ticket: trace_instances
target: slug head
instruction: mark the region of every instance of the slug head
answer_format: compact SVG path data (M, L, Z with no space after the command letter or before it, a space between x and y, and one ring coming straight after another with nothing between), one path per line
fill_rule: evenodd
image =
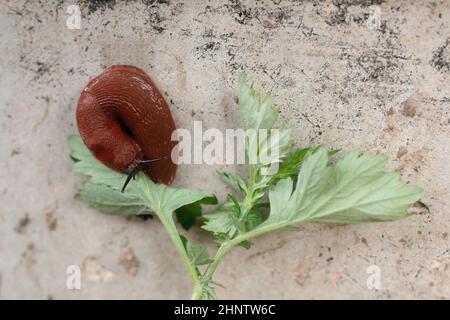
M127 173L127 177L125 182L121 190L121 193L124 193L126 187L132 179L135 179L136 174L141 170L148 170L148 168L151 163L165 159L168 159L165 157L161 157L159 158L147 160L136 160L131 163L128 168Z

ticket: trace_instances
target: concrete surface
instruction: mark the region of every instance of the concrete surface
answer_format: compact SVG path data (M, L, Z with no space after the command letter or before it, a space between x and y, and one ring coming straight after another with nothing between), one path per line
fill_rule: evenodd
M356 148L391 155L390 167L400 171L405 181L422 186L425 190L423 201L431 210L419 209L413 217L400 222L342 227L311 225L258 238L252 250L236 249L222 262L216 279L228 288L217 290L220 298L450 298L450 187L450 4L446 1L383 1L379 0L301 1L127 1L4 1L0 2L0 143L0 298L74 299L79 298L124 298L128 299L185 298L190 297L190 283L176 253L158 221L106 216L74 200L73 195L83 180L71 171L66 136L76 132L74 110L80 92L90 79L112 64L129 64L141 67L151 75L170 103L178 127L191 128L192 120L202 120L205 129L236 127L235 95L239 68L246 70L258 89L272 92L282 112L282 120L296 127L295 137L298 145L321 144L346 151ZM228 191L214 174L214 166L182 166L176 184L215 192L223 199ZM70 291L66 287L67 265L79 265L83 270L81 290ZM68 30L66 8L77 3L82 11L81 30ZM380 269L381 286L380 290L369 290L366 283L371 264ZM197 241L208 243L211 252L215 246L209 236L197 228L188 234ZM381 20L372 19L378 13Z

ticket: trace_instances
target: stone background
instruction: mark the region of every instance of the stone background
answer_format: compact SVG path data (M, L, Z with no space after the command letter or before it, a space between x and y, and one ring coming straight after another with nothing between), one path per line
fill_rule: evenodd
M329 148L359 149L390 154L390 168L400 171L405 181L425 188L423 201L430 209L421 208L409 219L393 223L347 226L304 225L300 228L259 237L250 251L235 249L222 263L215 279L228 287L217 291L220 298L375 298L450 298L450 187L450 6L448 1L384 1L380 0L292 1L105 1L4 1L0 3L0 239L0 298L74 299L79 298L125 298L130 299L185 298L190 296L190 283L176 252L158 221L106 216L74 200L73 196L83 180L71 171L66 137L76 131L74 112L79 94L88 81L112 64L129 64L139 66L149 73L170 104L178 127L191 128L193 120L202 120L204 128L231 128L236 126L236 89L239 70L245 69L259 90L271 91L281 111L281 120L296 127L295 138L299 146L322 144ZM217 167L194 165L180 167L176 186L193 187L217 193L224 200L227 190L214 172ZM73 264L82 266L82 290L66 290L66 267ZM67 6L78 4L82 12L81 31L66 28ZM381 272L381 290L369 290L366 285L369 265L377 265ZM196 241L208 243L211 253L215 245L208 235L197 228L188 233Z

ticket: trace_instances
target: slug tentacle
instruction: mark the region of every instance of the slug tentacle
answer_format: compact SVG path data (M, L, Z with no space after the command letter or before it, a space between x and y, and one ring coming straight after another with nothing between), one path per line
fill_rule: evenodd
M134 180L137 173L141 170L147 169L149 165L150 164L164 159L168 159L165 157L159 157L161 158L146 160L139 160L141 161L136 160L132 162L129 166L127 170L127 177L125 182L121 190L121 194L122 193L124 192L126 187L132 179Z
M90 81L80 96L77 108L77 123L80 134L84 142L96 158L112 169L129 175L123 189L138 170L144 170L154 182L171 183L176 176L176 165L171 160L171 152L177 141L171 141L171 136L176 127L169 108L166 102L148 75L140 69L130 66L114 66L107 69L97 77ZM130 168L133 173L130 178Z

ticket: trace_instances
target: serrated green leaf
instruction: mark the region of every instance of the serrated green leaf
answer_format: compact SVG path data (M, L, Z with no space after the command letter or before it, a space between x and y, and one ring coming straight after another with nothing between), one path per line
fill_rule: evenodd
M238 173L233 174L229 172L219 171L217 171L217 174L229 185L235 190L239 192L245 196L247 192L247 187L244 178Z
M236 212L233 204L229 202L217 208L214 212L203 216L206 222L202 225L202 229L209 231L213 234L217 241L222 242L232 237L237 234L238 228L236 222Z
M197 202L205 198L214 198L215 196L196 190L172 188L161 184L154 184L143 172L139 172L136 176L136 185L138 190L138 194L141 198L145 199L148 204L156 213L161 214L168 218L171 217L172 213L177 209L191 203Z
M250 249L253 244L253 243L247 240L245 240L241 242L237 245L248 250L249 249Z
M274 129L269 131L267 135L258 135L258 155L260 160L264 160L264 164L268 164L280 162L288 153L292 146L293 142L291 138L292 128L284 128L280 129Z
M183 245L184 248L187 252L187 244L189 241L184 235L180 234L179 235L179 236Z
M308 152L312 152L317 151L320 147L308 147L306 148L298 149L290 153L286 159L282 162L277 173L272 176L272 182L277 180L282 179L289 177L296 177L299 173L301 165L304 159ZM332 150L328 154L330 158L341 150Z
M258 93L250 86L246 82L246 74L241 72L240 79L240 88L239 103L241 120L245 129L271 129L277 120L278 116L278 110L273 105L271 96L269 95L262 99Z
M196 245L191 243L185 236L180 234L179 236L188 256L193 265L196 266L207 264L211 262L211 259L209 258L209 254L205 246L203 245L198 244Z
M173 224L172 213L176 210L184 206L184 209L180 209L178 216L184 225L188 227L192 224L192 216L198 213L188 206L193 202L198 202L198 204L192 206L200 206L200 203L217 203L216 196L193 190L171 188L160 184L154 184L142 171L137 175L136 180L131 180L124 193L120 192L127 175L113 171L104 165L94 157L86 147L79 136L73 135L68 138L71 151L71 156L74 161L74 171L81 174L89 176L90 180L83 186L83 190L79 192L78 198L89 205L98 209L103 212L108 213L131 215L158 210L157 214L163 214L168 221L169 217ZM186 218L183 214L187 214Z
M408 206L418 200L422 193L421 189L403 184L396 173L386 173L384 169L388 157L362 154L358 152L352 152L333 166L328 164L329 153L324 149L320 147L316 152L308 154L301 168L294 192L292 180L288 178L280 180L271 190L269 196L271 211L268 219L256 228L266 227L271 224L294 224L303 221L344 224L394 220L406 217L406 210Z
M141 199L130 193L122 193L107 186L95 184L90 181L84 184L83 188L76 196L79 200L86 203L90 206L104 213L126 215L133 215L146 214L151 212L150 210Z
M268 202L261 202L257 203L254 207L256 209L266 209L270 208L270 203Z
M272 180L279 179L283 179L289 177L297 176L299 172L299 169L304 159L308 152L314 148L301 148L303 149L298 149L290 153L288 157L282 162L277 173L272 176Z
M68 141L70 149L70 154L71 158L77 161L86 160L92 157L91 153L90 152L86 147L80 136L76 135L71 135L68 137Z
M202 289L202 299L207 300L214 300L217 298L216 295L214 288L211 287L210 284L204 284L203 288Z
M233 214L235 217L239 217L240 215L241 210L240 205L238 201L234 195L228 194L228 199L231 204L232 204L231 208L233 209Z
M205 246L200 244L192 244L192 243L188 241L186 245L186 249L189 257L194 266L204 265L207 264L211 262L211 259L209 258L209 254Z
M262 218L260 213L257 209L253 208L254 209L251 209L246 219L246 230L251 230L253 229L261 223L262 223Z
M212 205L217 204L217 199L214 195L213 197L206 197L196 202L183 206L179 208L175 211L177 220L183 228L187 230L191 228L195 224L197 220L202 214L202 204L207 205Z

